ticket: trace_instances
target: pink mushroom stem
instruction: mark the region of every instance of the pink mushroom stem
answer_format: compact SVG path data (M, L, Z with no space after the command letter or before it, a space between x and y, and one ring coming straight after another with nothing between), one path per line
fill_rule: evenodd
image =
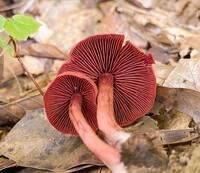
M113 75L110 73L104 73L99 77L98 84L99 85L98 88L99 89L97 103L97 120L100 131L102 132L106 140L109 144L113 146L118 150L120 150L121 146L121 143L125 142L130 136L130 134L122 131L122 129L117 123L115 119L115 117L113 105Z
M69 115L72 122L76 130L79 134L81 138L88 148L99 158L114 172L112 173L125 173L127 172L123 163L120 159L121 159L120 152L110 146L104 142L98 137L94 131L88 124L83 115L81 110L83 99L82 95L77 93L76 95L75 93L71 99L69 109Z

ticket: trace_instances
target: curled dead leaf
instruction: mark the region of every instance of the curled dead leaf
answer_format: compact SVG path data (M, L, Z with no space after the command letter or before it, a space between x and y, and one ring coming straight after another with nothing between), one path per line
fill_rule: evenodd
M32 43L34 44L32 44L28 46L23 49L22 48L21 55L29 55L39 57L53 58L58 59L62 59L66 60L67 59L67 55L60 50L56 47L52 45L48 44Z

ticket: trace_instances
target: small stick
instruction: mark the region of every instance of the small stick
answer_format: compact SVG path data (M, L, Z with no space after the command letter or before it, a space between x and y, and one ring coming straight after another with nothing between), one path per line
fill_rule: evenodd
M37 82L36 81L33 76L26 67L20 57L20 55L18 49L19 49L17 45L15 40L10 36L11 39L14 47L15 53L16 58L17 58L20 63L22 67L26 72L35 85L36 87L39 91L41 95L44 95L44 93Z

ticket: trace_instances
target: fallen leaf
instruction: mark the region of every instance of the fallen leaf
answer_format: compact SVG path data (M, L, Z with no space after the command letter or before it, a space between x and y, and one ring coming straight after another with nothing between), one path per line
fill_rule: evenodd
M156 83L161 86L163 85L165 81L168 77L170 73L171 73L174 68L173 66L163 64L156 61L156 64L153 65L153 69L156 77Z
M57 72L64 63L66 61L62 60L54 60L54 63L52 67L51 66L51 71Z
M27 55L39 57L48 58L62 59L66 60L67 59L67 55L60 50L56 47L52 45L48 44L44 44L34 43L28 46L23 49L22 50L20 53L22 55Z
M200 122L200 101L199 103L200 97L200 92L194 91L194 90L179 88L172 88L157 86L156 93L156 101L160 103L163 103L167 109L175 108L176 109L192 117L195 122L199 124Z
M4 64L4 58L3 54L0 58L0 83L2 79L3 78ZM0 53L2 50L3 49L0 49Z
M31 110L38 109L43 107L43 99L41 95L42 94L36 94L38 95L31 96L24 98L18 100L4 105L0 106L0 117L9 116L14 117L18 117L16 118L20 119L25 115L26 111L27 110Z
M24 64L31 74L37 75L41 74L45 72L45 68L46 64L49 64L47 63L51 60L47 58L39 58L31 56L25 55L27 56L25 56L22 58L21 58Z
M186 162L186 167L184 168L183 173L194 172L200 172L200 166L199 162L200 158L200 146L198 145L199 146L195 148L192 152L191 154L190 152L191 157L189 158L187 164Z
M89 151L80 138L80 137L69 135L63 134L59 132L52 126L50 124L46 117L44 109L40 109L33 111L27 111L26 116L15 125L10 132L0 143L0 154L1 154L15 161L18 166L32 167L40 169L44 169L54 171L65 171L69 169L77 166L94 165L102 165L101 161L97 159L95 155Z
M97 6L101 1L105 1L103 0L81 0L82 2L88 6L93 8Z
M46 23L45 27L42 26L34 36L38 42L47 44L46 43L54 45L64 52L68 52L76 43L87 37L98 33L99 27L99 21L101 21L103 16L100 10L96 8L91 9L86 7L84 4L79 1L61 1L55 4L54 2L50 1L41 3L39 9L41 13L41 17L39 21L42 21Z
M113 33L118 34L123 34L126 36L126 40L129 40L137 46L143 48L145 48L147 45L147 40L143 39L140 35L133 31L139 28L133 23L132 22L132 26L128 20L127 21L127 16L122 13L122 14L116 12L116 11L114 12L107 13L101 24L100 31L101 34L105 33L109 34Z
M177 130L180 129L184 129L189 128L189 125L192 119L193 118L188 115L182 112L178 111L174 111L173 115L172 115L168 117L166 116L167 119L164 124L164 129L176 130L177 128Z
M0 157L0 171L1 171L8 168L16 166L16 162L15 162L12 160L2 157Z
M162 85L166 87L179 88L185 88L192 89L198 91L200 91L200 60L199 58L195 58L193 59L181 59L178 64L169 75L164 84Z
M7 53L4 53L4 65L3 78L0 82L0 84L1 84L13 78L15 78L15 77L24 73L24 71L17 59L14 58L9 56Z
M169 58L170 60L171 56L168 52L164 51L165 50L158 46L152 46L148 51L148 53L151 53L154 58L154 60L158 61L164 64L168 64L169 62Z

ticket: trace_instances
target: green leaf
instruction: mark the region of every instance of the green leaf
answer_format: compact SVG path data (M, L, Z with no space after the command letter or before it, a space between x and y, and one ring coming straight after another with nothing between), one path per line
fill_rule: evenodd
M3 29L6 19L1 15L0 16L0 30Z
M5 32L9 35L17 39L26 40L27 40L28 36L36 32L37 30L41 25L41 24L31 17L29 17L22 15L14 15L13 18L6 20L4 27Z
M0 33L0 46L3 50L7 45L7 41ZM13 56L14 52L13 48L9 45L6 50L7 53L11 56Z

